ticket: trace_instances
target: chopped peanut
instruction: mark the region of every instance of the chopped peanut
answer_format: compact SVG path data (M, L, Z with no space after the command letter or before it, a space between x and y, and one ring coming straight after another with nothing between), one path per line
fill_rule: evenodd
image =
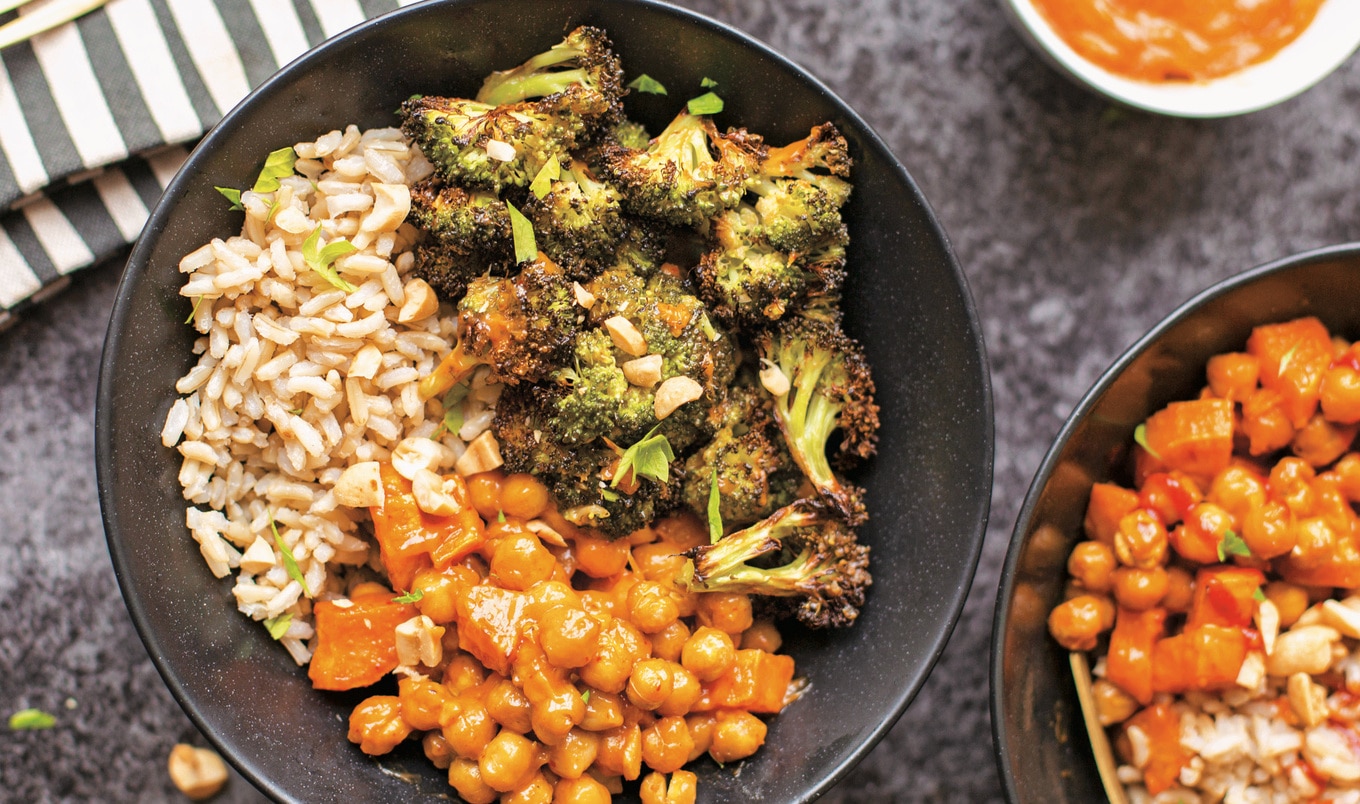
M455 471L465 477L495 469L502 466L504 462L500 452L499 444L491 431L486 430L469 444L465 453L458 460L455 465Z
M1239 670L1235 683L1242 688L1250 690L1257 690L1260 686L1265 677L1265 660L1263 654L1253 650L1247 654Z
M340 504L350 507L372 507L381 506L384 501L384 492L380 476L379 462L367 461L355 464L345 469L336 482L333 491L336 499Z
M703 396L703 388L694 380L685 376L676 376L668 379L661 384L656 393L654 404L654 411L658 420L666 418L675 410L685 403L697 400Z
M1333 600L1325 600L1321 606L1322 622L1340 632L1342 636L1350 638L1360 638L1360 611L1339 601Z
M1340 633L1330 627L1318 625L1311 625L1295 628L1282 634L1277 638L1274 651L1267 659L1267 671L1272 676L1289 676L1299 672L1314 674L1325 672L1332 662L1332 644L1340 640Z
M617 348L629 355L636 357L641 357L647 353L647 343L641 332L625 317L616 315L604 321L603 325Z
M1269 599L1259 602L1254 619L1261 636L1264 649L1266 655L1273 653L1274 645L1280 631L1280 617L1278 609Z
M573 282L573 290L576 301L581 307L588 311L592 309L596 301L596 297L578 282Z
M439 301L435 291L424 279L414 278L404 286L405 301L398 312L398 323L407 323L420 320L432 315L438 311Z
M228 777L226 766L222 759L213 751L180 743L171 750L168 761L168 771L174 785L189 798L196 801L206 799L218 793L226 782Z
M621 367L622 372L630 384L644 388L650 388L661 381L663 358L657 354L652 354L624 362Z
M365 344L356 354L350 365L348 376L354 378L373 379L382 363L383 355L381 350L373 344Z

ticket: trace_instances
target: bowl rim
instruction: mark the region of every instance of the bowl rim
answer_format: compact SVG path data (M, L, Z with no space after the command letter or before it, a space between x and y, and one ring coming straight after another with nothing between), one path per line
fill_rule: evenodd
M991 645L989 693L994 755L1006 800L1015 804L1021 803L1010 770L1010 743L1005 730L1000 691L1004 684L1001 658L1022 546L1040 496L1050 480L1070 439L1098 402L1125 370L1165 334L1207 303L1269 275L1314 263L1330 261L1340 257L1360 258L1360 240L1311 249L1258 265L1218 281L1183 302L1125 350L1099 377L1069 414L1037 469L1018 513L1002 568L994 612Z
M134 288L144 278L154 239L164 227L171 208L180 202L188 187L199 180L197 169L207 153L222 145L237 129L255 99L285 91L294 74L330 57L331 53L346 46L350 40L413 15L426 14L431 6L477 5L488 0L425 0L369 19L315 46L279 69L227 112L202 138L164 190L128 258L115 297L100 362L95 415L95 455L97 488L108 549L124 603L152 662L178 704L203 735L255 788L276 801L291 801L288 794L213 730L199 711L193 696L160 650L161 638L150 630L145 601L130 581L131 556L124 548L113 497L112 424L114 357L122 351L122 335ZM754 51L818 93L861 133L865 143L886 157L885 162L925 211L925 224L941 245L949 270L961 290L966 322L979 356L979 377L984 427L979 479L990 490L994 478L995 424L989 361L976 304L965 274L940 219L905 166L868 122L815 75L763 42L733 26L697 12L657 0L595 0L609 5L643 7L648 11L681 19ZM887 715L850 754L805 793L802 802L814 801L846 776L885 736L920 691L943 652L959 620L980 559L990 512L990 495L980 494L970 530L962 582L945 599L947 614L939 623L915 682L904 685L889 707Z
M1325 0L1312 24L1271 59L1205 82L1161 84L1130 79L1109 71L1083 57L1061 38L1030 0L999 0L1013 25L1031 47L1064 76L1123 105L1158 114L1195 119L1212 119L1252 113L1282 103L1308 90L1334 72L1360 48L1360 26L1335 24L1360 12L1360 0Z

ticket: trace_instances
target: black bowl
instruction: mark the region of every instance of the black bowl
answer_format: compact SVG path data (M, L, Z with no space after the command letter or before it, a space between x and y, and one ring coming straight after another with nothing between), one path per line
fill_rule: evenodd
M1334 332L1360 338L1360 243L1312 251L1255 268L1218 283L1181 306L1123 354L1084 397L1064 425L1040 467L1019 514L1001 580L993 630L991 700L996 756L1007 798L1016 804L1104 801L1104 797L1079 706L1066 651L1047 635L1048 612L1062 600L1067 555L1080 538L1087 499L1093 483L1122 479L1127 472L1126 459L1136 425L1171 401L1193 398L1204 385L1206 361L1216 353L1241 350L1254 325L1316 315Z
M97 418L98 487L113 562L131 614L158 670L190 717L243 774L275 799L317 801L396 800L449 795L447 783L412 744L374 762L345 740L345 719L358 697L314 692L304 674L261 628L235 612L228 581L213 580L185 529L175 453L160 446L158 433L175 395L174 382L192 363L188 305L177 293L179 256L213 237L233 233L241 224L212 186L241 186L268 151L352 122L365 126L392 125L398 103L414 93L473 94L485 73L520 62L583 22L603 26L612 36L631 75L647 72L671 89L670 97L633 95L629 112L659 131L706 75L717 81L728 108L718 123L744 125L778 143L802 137L817 122L833 120L849 139L857 165L848 221L853 238L846 303L848 329L868 346L884 408L880 454L857 479L868 487L873 522L861 534L873 546L876 583L859 624L844 633L792 633L787 643L811 692L771 722L767 747L739 769L699 764L701 800L805 801L829 789L888 730L920 687L960 612L980 552L989 500L992 453L991 402L983 348L972 300L945 236L920 192L894 156L860 118L810 75L749 37L710 20L657 3L612 1L471 0L413 6L362 25L312 51L277 74L224 119L196 149L152 215L119 288L101 369Z

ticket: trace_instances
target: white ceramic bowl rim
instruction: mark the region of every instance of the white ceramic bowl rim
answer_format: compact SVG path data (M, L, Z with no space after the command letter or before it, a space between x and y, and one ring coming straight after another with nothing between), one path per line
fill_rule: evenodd
M1195 118L1223 117L1253 112L1282 102L1308 89L1336 69L1360 47L1360 0L1325 0L1312 25L1273 58L1227 76L1205 82L1185 83L1156 83L1131 80L1112 73L1084 58L1063 41L1029 0L1005 0L1025 32L1064 71L1098 91L1130 106L1163 114Z

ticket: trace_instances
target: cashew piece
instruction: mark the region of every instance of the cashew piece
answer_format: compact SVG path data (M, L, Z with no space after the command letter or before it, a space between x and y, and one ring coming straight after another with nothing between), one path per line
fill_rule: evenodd
M663 359L660 355L652 354L624 362L621 366L621 370L630 384L644 388L650 388L661 381Z
M241 571L253 575L257 575L267 571L275 566L275 555L273 546L261 536L258 536L242 555L239 566Z
M333 493L337 502L348 507L357 508L382 506L385 500L385 495L381 480L379 464L375 460L355 464L345 469L337 480L333 488Z
M782 397L789 392L791 385L789 379L779 366L766 359L760 359L761 368L759 374L760 381L767 391L776 397Z
M168 772L174 785L190 799L196 801L208 798L216 794L226 782L228 777L226 766L221 758L214 751L180 743L171 750L168 761Z
M442 638L445 631L444 627L435 625L428 616L419 615L398 625L395 630L395 640L399 665L413 667L420 664L430 667L437 665L442 659Z
M575 299L580 306L588 311L592 309L597 299L595 295L590 292L578 282L573 282L573 290Z
M398 323L408 323L426 318L438 311L439 301L435 291L424 279L414 278L404 286L405 301L398 312Z
M1267 671L1270 675L1288 677L1300 672L1312 675L1325 672L1332 663L1332 644L1340 640L1340 633L1330 627L1318 625L1310 625L1293 629L1280 635L1276 640L1273 653L1267 658Z
M466 451L455 463L455 471L464 477L498 468L504 463L497 441L491 431L486 430L469 444Z
M451 516L459 511L458 501L446 489L444 479L432 471L426 469L418 471L413 481L413 493L418 508L426 513L435 516Z
M1309 675L1301 672L1290 676L1287 683L1287 695L1291 708L1307 728L1312 728L1327 718L1328 710L1326 702L1327 694L1325 688L1313 682Z
M603 325L609 334L615 346L625 353L635 357L641 357L647 353L647 343L641 332L625 317L617 315L604 321Z
M374 207L361 221L360 226L361 230L369 232L383 232L397 229L408 215L411 205L410 188L402 184L373 183L371 186L374 194Z
M699 383L686 376L676 376L665 380L656 391L654 403L654 412L658 420L665 419L679 407L688 402L697 400L703 396L703 390Z

